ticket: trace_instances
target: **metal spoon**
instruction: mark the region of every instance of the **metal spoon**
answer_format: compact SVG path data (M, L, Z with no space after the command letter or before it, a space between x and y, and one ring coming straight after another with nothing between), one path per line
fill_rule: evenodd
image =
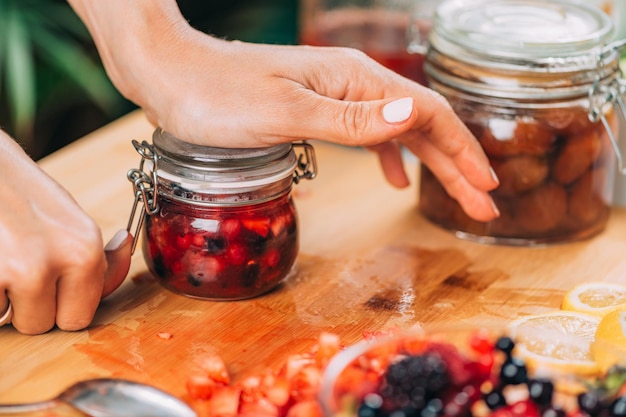
M182 401L167 393L151 386L126 380L102 378L83 381L71 386L55 398L50 400L28 404L0 404L0 414L30 412L51 409L59 406L63 403L69 404L87 415L94 417L197 417L196 413Z

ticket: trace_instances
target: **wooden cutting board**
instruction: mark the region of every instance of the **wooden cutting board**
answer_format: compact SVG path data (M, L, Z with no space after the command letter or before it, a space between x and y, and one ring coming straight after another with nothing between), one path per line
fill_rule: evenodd
M301 251L293 272L285 284L270 293L254 299L234 302L210 302L186 298L161 288L148 274L139 248L135 254L129 277L120 289L103 302L90 329L73 333L54 330L39 336L21 336L10 326L0 327L0 402L19 402L39 400L53 396L75 381L98 376L117 376L147 382L178 395L184 394L186 376L197 366L196 359L209 352L223 356L234 379L281 366L289 354L310 350L323 330L339 334L344 345L360 341L364 331L462 322L498 326L518 317L557 309L565 291L578 283L593 280L626 283L626 212L614 209L606 231L591 240L542 248L521 248L490 246L461 240L425 220L417 211L416 160L409 158L407 163L414 185L401 191L386 184L374 154L365 150L315 143L320 175L293 188L299 214ZM105 241L126 224L133 199L131 186L125 177L127 169L137 167L140 159L131 146L130 139L151 139L152 128L138 111L90 135L41 161L41 166L67 188L102 227ZM159 332L172 333L169 341L158 337Z

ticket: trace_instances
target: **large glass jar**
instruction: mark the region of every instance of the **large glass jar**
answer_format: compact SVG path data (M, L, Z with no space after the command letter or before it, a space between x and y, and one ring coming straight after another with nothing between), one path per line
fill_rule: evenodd
M132 227L134 214L141 208L142 212L137 222L137 232L143 227L143 255L150 271L168 289L191 297L213 300L232 300L250 298L271 290L288 276L298 254L298 224L295 206L291 196L292 184L302 178L314 178L316 169L313 148L307 143L287 144L255 149L229 149L200 146L184 142L158 128L153 135L153 144L132 142L142 157L139 169L130 170L128 176L134 185L135 202L128 228ZM302 147L303 152L298 158L293 147Z
M608 219L615 168L616 126L615 102L623 89L618 64L623 41L610 42L614 31L610 18L599 9L579 2L520 0L476 0L465 2L453 0L441 3L436 12L425 64L429 85L444 96L478 139L501 183L491 194L502 215L498 219L484 223L469 218L425 166L421 168L419 209L429 220L455 232L457 236L488 243L516 245L539 245L587 238L603 230Z

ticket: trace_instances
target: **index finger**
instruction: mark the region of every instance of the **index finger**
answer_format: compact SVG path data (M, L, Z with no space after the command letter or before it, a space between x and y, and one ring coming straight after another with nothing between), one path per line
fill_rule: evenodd
M488 159L478 141L457 115L444 97L433 90L424 88L421 92L422 100L417 103L428 103L423 106L419 106L417 119L414 129L421 131L420 140L426 137L429 142L442 153L451 159L459 171L467 180L470 184L478 189L487 191L492 190L498 186L499 182L491 167ZM407 132L402 139L405 143L415 139L411 137L411 132Z

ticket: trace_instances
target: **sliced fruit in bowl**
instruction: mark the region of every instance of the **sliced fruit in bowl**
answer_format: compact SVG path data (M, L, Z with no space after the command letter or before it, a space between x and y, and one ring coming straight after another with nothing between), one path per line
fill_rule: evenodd
M531 368L539 372L574 374L580 376L593 376L599 374L599 369L591 354L590 348L601 318L587 314L571 311L554 311L549 313L527 316L522 317L510 323L507 328L508 334L516 340L516 354L523 358Z
M562 369L545 368L541 365L527 367L526 359L518 355L518 346L529 342L528 337L519 342L503 330L445 328L435 331L429 330L400 334L363 341L340 352L332 359L323 375L318 399L327 417L452 417L487 416L520 417L601 415L591 413L591 399L598 399L603 416L621 416L621 402L626 403L626 393L614 390L609 394L606 389L600 389L608 379L598 376L582 376L579 372L568 374ZM626 369L615 366L611 368L612 380L626 384ZM568 382L577 389L561 389Z

